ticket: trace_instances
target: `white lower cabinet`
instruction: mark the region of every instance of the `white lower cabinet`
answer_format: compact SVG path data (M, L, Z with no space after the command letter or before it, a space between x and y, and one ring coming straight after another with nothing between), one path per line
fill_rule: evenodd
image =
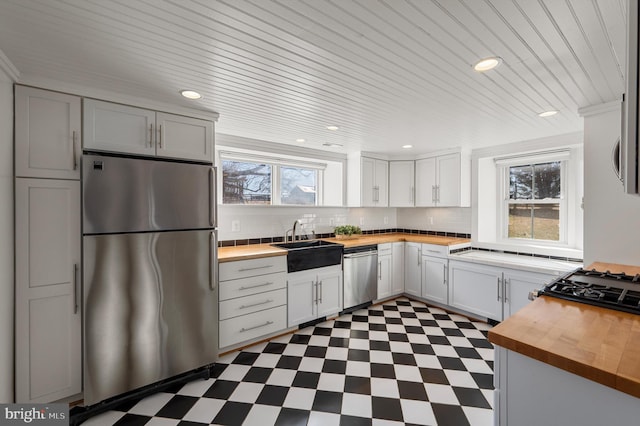
M342 269L340 265L327 267L291 273L287 274L288 302L288 326L292 327L299 324L335 314L342 310Z
M284 330L287 325L286 256L273 257L221 263L219 270L220 281L219 286L219 348L224 348Z
M382 299L387 298L393 295L392 282L393 281L392 274L393 262L392 243L378 244L378 246L377 285L377 299Z
M422 297L443 304L448 304L447 272L447 259L430 256L422 256Z
M527 304L529 291L538 289L553 279L552 275L530 272L455 260L449 260L449 304L454 307L491 319L498 321L505 319Z
M404 261L405 269L404 292L410 295L421 297L422 290L421 286L422 272L422 258L421 251L422 245L419 243L406 242L405 245L405 256Z
M81 393L82 382L81 309L80 270L81 252L80 181L17 178L15 183L16 243L15 262L16 274L15 379L16 403L50 402Z

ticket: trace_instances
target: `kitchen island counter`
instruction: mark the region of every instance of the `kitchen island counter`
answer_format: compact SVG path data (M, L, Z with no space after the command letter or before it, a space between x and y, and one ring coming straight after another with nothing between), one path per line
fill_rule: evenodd
M640 315L563 300L548 296L541 296L489 331L489 340L499 346L631 395L640 398ZM593 263L588 269L635 274L640 273L640 267L600 263Z

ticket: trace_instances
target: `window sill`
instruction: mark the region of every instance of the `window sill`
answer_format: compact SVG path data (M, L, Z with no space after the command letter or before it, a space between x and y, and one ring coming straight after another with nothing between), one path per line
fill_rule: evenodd
M471 247L492 250L496 250L521 254L533 254L537 255L576 259L583 259L583 250L574 248L549 246L534 244L521 244L509 243L487 242L473 242Z

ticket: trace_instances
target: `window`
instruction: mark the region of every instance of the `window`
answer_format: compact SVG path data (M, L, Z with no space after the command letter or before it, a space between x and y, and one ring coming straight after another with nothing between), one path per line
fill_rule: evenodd
M560 221L562 174L562 162L556 161L547 163L513 166L508 168L509 190L508 207L508 225L507 234L508 238L524 238L540 240L560 241Z
M501 202L499 207L498 226L502 241L507 242L566 245L568 241L568 206L566 201L567 187L566 171L569 158L568 152L557 151L526 156L496 159L496 163L501 171Z
M220 157L222 168L222 182L223 204L272 205L322 205L322 179L324 172L325 164L300 161L240 153L221 152Z

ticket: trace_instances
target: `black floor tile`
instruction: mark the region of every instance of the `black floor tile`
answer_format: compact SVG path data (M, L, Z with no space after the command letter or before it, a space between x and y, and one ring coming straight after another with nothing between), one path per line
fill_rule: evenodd
M452 319L446 314L433 314L434 319L437 320L443 320L448 321Z
M216 380L209 389L205 392L203 396L210 398L222 399L226 400L235 390L239 383L234 381L220 380Z
M318 383L320 375L319 373L307 372L301 371L297 371L296 375L292 384L293 387L297 387L313 389L317 388Z
M402 318L417 318L417 315L413 312L400 312L401 319Z
M420 368L420 372L424 383L440 384L449 385L448 380L443 370L439 369L424 368Z
M217 379L224 372L228 365L226 364L215 363L210 369L210 373L211 377Z
M287 369L297 370L302 360L302 358L301 357L293 356L282 356L276 365L276 368Z
M486 339L472 338L468 338L469 342L476 348L480 348L493 349L493 345L487 340Z
M344 393L354 393L367 395L371 395L371 383L370 378L353 376L345 376L345 382Z
M387 378L394 379L396 378L395 373L394 366L391 364L387 364L371 363L370 367L371 369L371 377L382 378Z
M423 344L411 343L412 350L414 354L435 355L435 353L431 345L425 344Z
M468 388L458 387L453 387L454 392L459 401L461 405L465 406L490 409L491 407L482 393L479 389Z
M438 325L436 321L431 319L420 319L419 321L422 326L425 327L438 327Z
M438 426L471 426L461 407L456 405L436 404L431 404Z
M401 318L390 317L386 317L385 319L385 323L388 324L394 324L401 325L403 324Z
M205 426L211 424L209 423L204 423L181 420L177 425L178 426Z
M351 329L351 322L342 321L336 320L334 323L333 328Z
M291 338L289 342L290 343L297 344L306 345L309 343L311 336L307 335L299 334L294 334Z
M262 383L266 383L273 370L273 369L269 368L259 367L252 367L243 378L243 382Z
M280 412L275 424L275 425L280 426L306 426L308 422L310 412L306 410L295 409L291 408L283 408Z
M459 337L464 337L464 335L459 329L447 328L442 328L443 331L446 336Z
M369 343L370 347L370 350L385 351L391 351L389 342L385 341L375 341L371 340Z
M332 347L341 347L348 348L349 344L349 339L347 338L331 337L329 341L329 346Z
M385 304L384 306L383 304L383 310L386 311L399 311L398 307L397 306L389 305Z
M431 344L446 345L450 345L450 343L446 336L437 336L427 335L428 339Z
M373 316L382 317L384 316L384 312L381 310L370 309L368 310L369 316Z
M430 313L429 309L425 307L414 306L413 308L414 312L419 313Z
M377 397L373 396L372 399L372 415L374 419L380 419L403 422L402 407L401 409L400 399Z
M354 416L342 415L340 417L340 426L372 426L372 419L368 418L358 417Z
M458 355L462 358L478 359L482 359L482 358L478 352L473 348L461 347L454 347L455 350Z
M244 421L252 407L252 404L238 402L228 401L224 405L213 420L212 423L219 424L219 425L240 426Z
M476 329L476 328L471 322L461 321L455 321L456 326L461 329Z
M257 404L276 406L282 406L285 400L290 388L288 387L280 386L266 385L262 390L256 401L256 405Z
M287 346L286 344L280 343L269 342L263 351L263 353L278 354L282 354L286 348Z
M413 354L399 353L392 353L393 360L394 364L407 365L413 366L417 365L416 362L415 358Z
M423 328L419 326L405 326L405 329L407 333L416 334L425 334Z
M476 383L480 389L494 389L493 378L493 374L473 373L474 372L470 373Z
M364 330L351 330L350 334L350 338L361 339L368 339L369 337L369 332Z
M346 365L347 365L346 361L326 359L324 362L322 372L327 373L341 374L345 374L346 370Z
M331 334L331 328L321 327L315 327L313 333L313 335L320 336L330 336Z
M356 315L352 315L352 322L368 322L368 316Z
M403 342L409 342L407 335L403 333L390 333L392 332L388 333L389 339L390 341Z
M149 422L152 417L133 414L126 414L116 422L113 426L142 426Z
M324 391L320 390L316 392L312 408L313 411L319 411L324 412L335 413L340 414L342 407L342 401L343 393L336 392Z
M195 397L180 395L176 395L155 415L161 417L166 417L176 419L181 419L193 406L197 402L199 398Z
M327 348L326 347L318 346L308 346L305 352L304 356L307 357L320 358L324 358L326 354L327 350Z
M387 328L385 324L370 323L369 326L369 331L379 331L386 332L387 330Z
M401 306L411 306L411 302L406 300L398 300L397 302L396 300L396 305Z
M370 358L369 353L369 351L357 349L349 349L348 352L348 358L346 358L350 361L356 361L369 362Z
M426 401L428 400L425 388L423 383L419 382L413 382L401 381L397 381L399 393L401 399L408 399L422 401Z
M466 368L462 362L459 358L447 357L438 357L438 359L443 369L456 370L466 371Z
M247 352L240 352L237 356L233 361L232 364L251 365L252 365L259 356L260 355L259 353Z

